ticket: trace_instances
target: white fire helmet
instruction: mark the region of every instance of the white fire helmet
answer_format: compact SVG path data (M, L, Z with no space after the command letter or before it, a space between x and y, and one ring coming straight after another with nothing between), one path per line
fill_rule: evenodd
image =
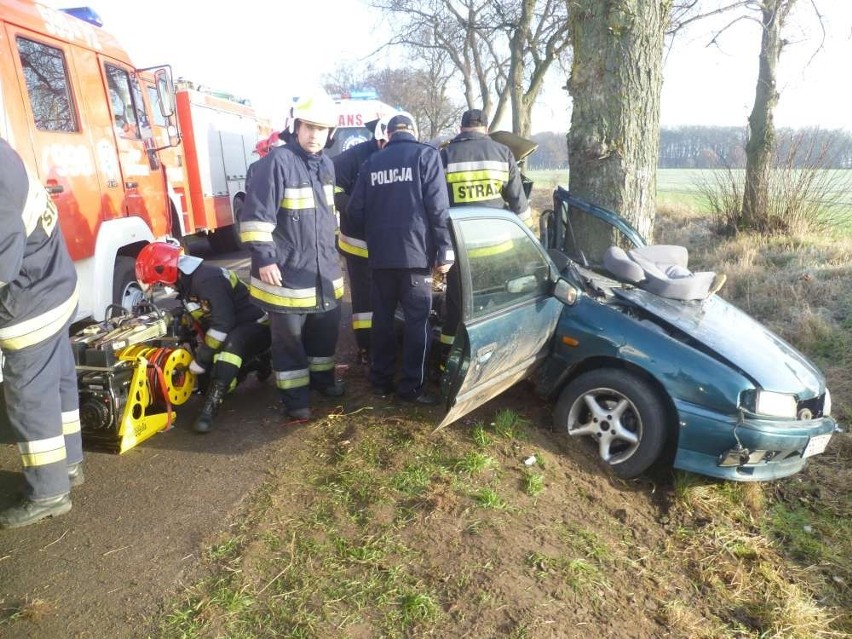
M389 135L387 129L388 124L391 118L396 113L389 113L380 118L377 123L374 132L374 138L379 141L387 142L389 139Z
M301 120L319 126L330 128L330 138L338 124L338 109L333 100L325 92L317 92L316 94L300 97L291 108L288 124L288 128L291 133L295 132L295 120Z

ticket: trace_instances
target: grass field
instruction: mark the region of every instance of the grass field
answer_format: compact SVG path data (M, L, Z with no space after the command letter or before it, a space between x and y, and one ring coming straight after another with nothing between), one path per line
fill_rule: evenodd
M657 173L657 196L659 206L684 206L700 211L704 211L706 204L701 196L701 185L706 184L715 184L718 177L723 174L724 170L676 169L659 169ZM852 171L835 170L830 172L830 181L833 189L838 191L838 206L852 215ZM558 185L568 189L568 172L564 170L531 170L525 174L535 183L535 189L554 188Z

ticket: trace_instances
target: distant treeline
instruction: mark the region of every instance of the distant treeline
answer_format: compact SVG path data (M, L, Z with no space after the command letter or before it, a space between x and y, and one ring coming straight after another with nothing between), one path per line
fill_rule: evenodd
M659 168L745 168L745 159L746 127L686 126L661 129ZM813 128L795 129L784 128L777 131L778 147L776 156L783 164L791 166L806 166L830 169L852 169L852 133L842 130L826 130ZM568 161L566 134L547 132L531 136L539 145L538 150L527 159L527 167L531 169L568 169Z

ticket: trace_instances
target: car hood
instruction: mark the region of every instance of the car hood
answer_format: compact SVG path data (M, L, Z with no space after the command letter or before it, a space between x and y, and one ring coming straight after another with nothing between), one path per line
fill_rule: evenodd
M796 394L800 400L818 396L824 386L824 378L820 371L802 354L771 331L742 311L716 295L700 302L684 302L661 297L640 289L623 289L615 291L617 296L628 300L652 315L688 335L717 357L730 363L755 382L762 389Z

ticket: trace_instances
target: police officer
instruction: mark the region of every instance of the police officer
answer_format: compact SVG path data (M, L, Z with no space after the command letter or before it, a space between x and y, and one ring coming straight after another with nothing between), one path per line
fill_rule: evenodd
M343 384L335 379L335 353L341 311L339 301L345 289L335 242L337 223L334 207L334 165L322 151L329 145L337 119L336 105L325 93L299 99L291 110L286 143L256 162L247 185L246 200L239 214L240 237L251 253L251 296L270 316L273 366L281 398L288 416L296 420L310 419L310 389L314 388L326 396L337 397L344 394Z
M0 512L0 528L11 528L29 525L45 518L66 513L71 509L70 488L83 482L82 451L76 370L68 330L77 308L77 276L60 231L55 205L37 179L26 170L20 157L5 140L0 139L0 223L4 231L0 235L0 346L3 356L3 386L8 417L20 450L26 487L23 502Z
M333 158L336 179L335 204L340 216L340 231L338 237L338 248L345 258L348 270L352 308L352 326L358 348L358 364L369 365L370 336L372 325L372 314L370 300L370 281L368 263L368 249L363 234L359 234L354 231L348 215L348 202L362 165L367 158L384 147L388 140L387 127L390 116L386 116L366 125L373 128L373 139L365 141L351 147Z
M388 123L389 141L385 149L367 159L361 170L349 204L348 214L355 230L364 232L368 245L373 309L372 354L370 380L376 393L383 395L392 392L396 360L396 342L393 324L395 308L401 305L405 318L402 367L397 394L403 400L426 404L437 404L438 398L425 392L426 366L431 338L429 319L432 300L431 268L445 273L454 261L454 253L448 228L448 195L438 152L434 147L417 142L414 121L406 115L395 115Z
M462 114L460 133L441 150L441 157L446 173L451 206L478 205L499 208L509 207L531 229L534 224L518 168L511 150L506 146L491 139L487 132L488 123L485 114L480 109L471 109ZM446 309L440 337L442 361L444 361L453 342L460 318L460 285L458 268L454 268L447 274Z
M180 300L203 336L189 370L198 375L209 373L210 381L202 408L193 426L196 433L208 433L212 427L213 421L225 396L249 371L254 370L261 382L272 373L269 359L270 333L266 315L250 298L248 288L233 271L205 264L201 258L181 254L183 249L172 243L154 242L143 247L136 259L136 277L145 287L160 284L176 288Z

